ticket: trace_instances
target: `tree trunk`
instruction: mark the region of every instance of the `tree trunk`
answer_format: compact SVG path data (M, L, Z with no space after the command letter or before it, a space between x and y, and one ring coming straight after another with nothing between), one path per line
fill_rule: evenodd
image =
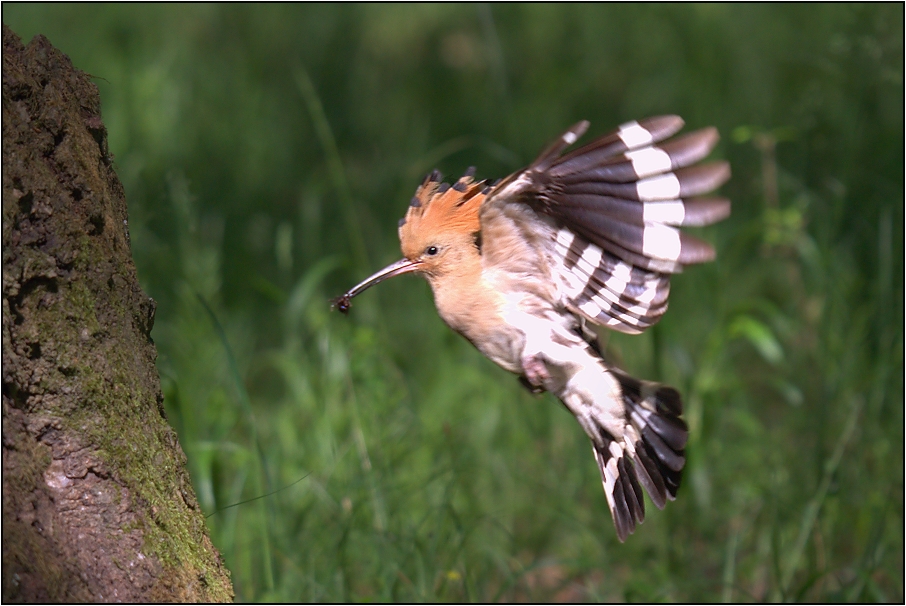
M131 256L124 191L112 168L96 85L41 35L24 48L17 35L3 25L2 138L2 421L2 596L4 601L55 602L89 601L229 601L234 596L229 576L208 536L175 433L167 424L155 364L156 351L150 336L156 304L140 288Z

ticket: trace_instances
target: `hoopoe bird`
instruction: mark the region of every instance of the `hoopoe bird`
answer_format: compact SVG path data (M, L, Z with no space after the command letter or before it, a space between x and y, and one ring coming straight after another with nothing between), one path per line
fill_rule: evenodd
M398 227L403 259L383 268L332 302L347 314L351 298L385 279L407 273L419 273L429 281L441 319L495 363L516 375L534 392L549 391L560 399L590 438L618 538L622 543L645 518L643 487L658 509L677 496L688 434L679 393L673 388L634 378L605 361L589 323L636 335L656 323L666 311L671 276L686 265L710 261L716 256L712 246L679 230L679 226L706 226L728 217L731 203L723 198L700 197L722 185L731 175L726 161L695 165L709 154L719 138L713 126L670 140L684 125L679 116L662 116L627 123L583 147L561 156L589 128L587 120L576 124L545 149L531 165L498 182L474 181L474 167L449 186L436 170L424 178Z

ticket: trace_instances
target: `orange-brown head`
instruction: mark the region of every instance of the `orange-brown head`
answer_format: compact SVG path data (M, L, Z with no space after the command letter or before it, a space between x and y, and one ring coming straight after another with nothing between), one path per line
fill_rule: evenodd
M470 168L453 186L440 182L441 177L437 170L427 176L417 190L411 201L405 217L400 221L399 232L402 253L406 259L418 265L415 271L423 272L429 278L443 273L456 266L464 254L476 252L480 229L479 216L480 207L490 189L485 183L473 181L474 168Z
M334 305L345 313L350 305L350 299L370 287L388 278L405 273L418 272L433 280L462 266L469 256L476 257L480 240L479 208L492 188L483 181L473 182L474 168L470 168L455 184L441 183L441 174L435 171L427 175L411 200L406 215L399 223L399 237L404 258L374 274L334 301Z

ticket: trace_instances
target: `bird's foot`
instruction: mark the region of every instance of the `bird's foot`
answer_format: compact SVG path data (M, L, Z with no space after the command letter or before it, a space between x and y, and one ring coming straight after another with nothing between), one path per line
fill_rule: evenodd
M531 393L537 395L544 393L546 390L544 387L532 385L525 376L519 376L518 379L521 385L527 389Z
M534 390L544 391L546 383L551 379L547 367L540 354L535 355L525 356L522 361L525 380L532 391L538 393Z

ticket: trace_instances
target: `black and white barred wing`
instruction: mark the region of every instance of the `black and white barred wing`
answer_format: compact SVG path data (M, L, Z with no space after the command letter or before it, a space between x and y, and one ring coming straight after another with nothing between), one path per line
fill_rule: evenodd
M713 260L715 251L709 244L679 230L679 226L704 226L728 217L731 205L727 199L699 197L723 184L730 176L726 161L693 166L710 153L718 138L716 128L707 128L668 141L684 124L678 116L663 116L629 123L581 148L561 156L561 152L586 131L588 122L578 123L547 148L531 166L502 183L496 191L526 203L540 213L552 218L556 226L550 264L560 283L567 307L588 320L623 332L638 333L653 325L666 310L669 291L669 275L681 271L684 265Z
M566 307L592 322L629 334L637 334L657 322L666 310L670 284L668 274L642 269L625 262L607 251L591 243L566 227L560 227L556 232L553 252L550 256L550 265L557 276L566 299Z

